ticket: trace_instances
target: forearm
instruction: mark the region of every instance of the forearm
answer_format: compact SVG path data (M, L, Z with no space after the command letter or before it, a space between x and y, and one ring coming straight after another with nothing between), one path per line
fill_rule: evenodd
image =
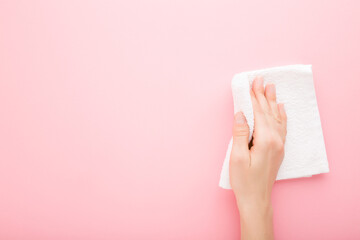
M273 211L270 200L268 202L252 204L238 204L239 211L240 215L241 235L241 240L254 240L252 239L270 240L274 239L273 230Z

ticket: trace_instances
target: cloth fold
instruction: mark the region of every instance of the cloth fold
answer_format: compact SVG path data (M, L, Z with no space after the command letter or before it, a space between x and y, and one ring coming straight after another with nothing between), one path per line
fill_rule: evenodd
M277 102L284 103L287 116L287 135L285 145L285 154L284 159L277 176L277 180L294 178L307 177L317 174L329 172L329 168L327 158L319 113L316 98L311 65L288 65L290 66L277 67L254 71L240 73L235 75L232 80L232 89L234 105L234 114L242 110L247 120L250 131L249 141L251 140L254 129L254 118L250 95L250 89L253 79L257 76L262 76L264 79L264 84L270 83L274 83L276 87ZM232 140L231 138L221 172L219 186L225 189L231 189L229 175L229 163L232 146Z

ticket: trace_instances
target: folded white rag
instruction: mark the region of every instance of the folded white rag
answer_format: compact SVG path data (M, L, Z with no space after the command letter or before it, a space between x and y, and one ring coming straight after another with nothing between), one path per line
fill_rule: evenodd
M250 95L250 89L253 79L257 76L262 76L264 79L264 84L269 83L274 83L276 87L277 102L284 103L287 116L287 133L285 145L285 154L284 159L277 176L277 180L303 177L307 177L312 175L329 172L329 168L326 153L322 130L313 81L311 65L291 65L235 74L232 83L232 89L234 105L234 114L242 110L247 120L250 131L249 141L251 140L254 128L254 118ZM232 145L232 139L230 140L222 169L219 186L226 189L231 189L229 175L229 162Z

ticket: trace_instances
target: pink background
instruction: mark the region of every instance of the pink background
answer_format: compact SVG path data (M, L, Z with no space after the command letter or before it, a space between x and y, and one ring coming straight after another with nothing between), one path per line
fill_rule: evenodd
M240 239L239 219L232 192L220 189L218 183L221 166L231 132L233 106L230 85L233 74L246 70L297 63L312 64L319 107L330 166L330 173L306 179L289 180L276 183L273 195L275 232L278 239L360 239L360 206L359 111L360 1L212 1L206 0L174 1L14 1L0 1L0 239Z

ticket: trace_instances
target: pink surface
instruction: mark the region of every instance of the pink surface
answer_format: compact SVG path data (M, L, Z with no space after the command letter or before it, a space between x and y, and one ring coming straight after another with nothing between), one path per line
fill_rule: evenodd
M277 239L360 239L360 210L359 111L360 5L358 1L198 1L83 1L0 1L0 239L240 239L239 219L232 192L221 189L217 186L222 163L231 131L233 109L230 82L233 74L241 71L297 63L312 64L319 107L330 166L330 173L310 178L278 182L273 193L275 231Z

